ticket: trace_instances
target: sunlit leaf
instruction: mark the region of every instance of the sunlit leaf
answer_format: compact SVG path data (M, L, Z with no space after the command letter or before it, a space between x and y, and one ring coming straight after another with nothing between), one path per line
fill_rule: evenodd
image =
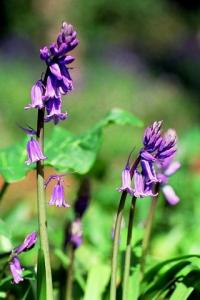
M88 276L84 298L84 300L100 300L102 299L102 295L109 281L110 277L110 267L107 265L99 264L95 264L90 270Z
M141 281L140 267L138 264L132 271L132 272L129 278L129 289L128 300L138 300L140 289L140 279Z
M178 283L175 290L171 296L169 300L186 300L192 292L195 289L192 287L187 287L182 283Z
M58 127L54 127L51 135L45 138L45 148L44 152L48 159L44 161L45 165L51 166L61 172L75 172L78 174L85 174L91 169L96 159L100 147L102 143L102 137L103 129L110 124L142 126L142 122L133 115L120 109L114 109L109 113L91 129L80 135L75 135L65 129ZM0 173L6 182L10 183L24 178L27 172L36 166L34 165L28 167L25 163L26 157L26 148L27 136L24 140L17 144L5 149L0 150Z

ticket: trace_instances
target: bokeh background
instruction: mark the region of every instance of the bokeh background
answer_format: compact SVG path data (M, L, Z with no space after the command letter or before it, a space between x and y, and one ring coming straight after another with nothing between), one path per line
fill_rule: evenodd
M181 200L177 207L170 207L161 196L154 225L154 234L151 246L151 254L156 259L164 258L180 254L199 253L200 209L200 133L199 128L200 106L200 2L196 0L187 1L175 0L137 0L133 1L87 0L82 1L48 0L17 0L2 0L0 14L0 85L1 97L0 126L1 130L0 147L4 148L20 140L25 135L15 124L35 126L36 112L23 110L30 101L30 91L33 84L41 75L45 68L43 63L39 58L39 48L54 41L63 20L73 24L78 33L80 44L73 53L76 58L71 71L75 87L74 91L64 99L64 108L69 114L69 119L58 126L62 126L76 134L84 132L114 107L125 109L142 119L146 127L155 120L164 120L164 129L175 128L178 135L178 158L182 165L181 170L170 180ZM144 129L112 126L105 130L103 144L96 163L89 175L91 187L91 197L90 206L83 220L85 245L80 248L79 260L92 260L99 256L109 258L112 243L111 236L112 225L119 198L116 188L120 185L121 173L128 155L133 147L139 149ZM10 233L12 243L16 243L36 225L35 173L30 173L26 179L9 186L5 197L1 203L1 216ZM56 247L62 244L64 232L64 223L70 216L70 211L49 208L50 217L49 226L51 244ZM143 226L150 199L141 199L137 205L136 225L138 233ZM79 184L79 178L70 173L66 180L67 189L66 193L70 203L74 201ZM10 247L10 241L1 238L1 251ZM52 131L53 125L49 123L46 127L46 135Z

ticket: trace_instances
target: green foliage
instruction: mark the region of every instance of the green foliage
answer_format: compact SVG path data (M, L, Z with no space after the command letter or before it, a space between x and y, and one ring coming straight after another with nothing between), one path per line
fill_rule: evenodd
M188 299L189 296L192 292L194 288L193 287L189 287L189 288L184 285L184 284L180 282L180 283L177 284L176 288L170 298L170 300L180 300L178 299L184 300Z
M55 127L50 137L46 137L45 150L45 154L48 158L45 162L46 165L51 166L60 172L74 172L78 174L85 174L91 169L96 159L97 154L102 143L102 137L103 129L110 124L142 126L142 122L134 116L127 112L119 109L114 109L109 113L99 122L94 127L83 134L76 136L64 129L59 127ZM27 137L23 141L13 146L6 149L0 150L0 172L6 182L10 183L24 178L27 172L33 168L34 166L29 167L25 165L26 155L26 147Z
M110 277L110 267L107 265L99 264L95 264L90 270L88 275L85 292L84 299L85 300L92 300L90 299L96 300L100 300L102 299L102 295L109 281Z
M142 289L143 291L141 295L141 299L149 300L153 299L157 299L163 295L171 295L172 299L175 300L179 295L183 295L181 299L186 299L193 292L194 286L189 285L183 283L186 277L190 276L191 271L199 269L200 265L200 255L187 255L189 256L184 256L164 261L151 268L145 275L142 284ZM168 298L163 299L169 299Z

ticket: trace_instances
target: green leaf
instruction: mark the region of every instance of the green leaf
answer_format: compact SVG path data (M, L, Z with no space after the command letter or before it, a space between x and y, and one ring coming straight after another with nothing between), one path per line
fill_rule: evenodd
M145 299L152 299L155 294L155 293L163 291L167 288L172 284L174 284L174 282L176 279L176 277L180 271L190 264L190 262L188 261L181 261L171 267L170 268L170 269L166 271L162 274L159 274L158 278L154 281L151 282L153 283L149 286L148 287L143 296L144 296Z
M137 265L132 272L131 276L129 278L129 289L128 300L138 300L140 289L140 282L141 276L140 271L140 267L141 266Z
M38 252L38 256L37 273L37 298L38 300L42 300L47 299L46 296L46 277L45 266L44 255L42 249L39 249Z
M32 166L28 167L25 163L26 157L26 149L27 137L19 143L16 144L5 149L1 149L0 152L0 173L3 177L5 181L9 183L14 182L20 180L24 178L28 170L31 170Z
M174 291L170 298L170 300L186 300L192 292L195 289L192 287L188 287L190 288L186 287L183 283L178 283L175 290Z
M31 289L31 286L30 286L25 293L22 299L20 300L26 300Z
M110 277L110 267L107 265L100 264L96 264L90 269L87 280L85 293L84 300L100 300L102 299L102 295L109 281Z
M5 299L7 295L6 296L6 292L0 292L0 299Z
M103 129L110 124L142 126L142 122L133 115L120 109L114 109L109 113L91 129L80 135L75 135L65 129L58 127L54 127L51 136L45 138L45 155L49 158L44 161L45 165L51 166L61 172L75 172L79 174L86 174L92 167L95 162L99 149L102 143L102 139ZM24 178L27 172L36 167L34 164L28 167L25 163L26 157L26 150L27 136L23 141L13 146L0 150L0 173L4 178L5 182L11 183Z
M199 268L197 269L195 269L191 271L184 277L183 282L187 287L193 287L199 294L200 292L200 272Z
M144 277L144 281L151 282L153 282L152 281L156 275L160 272L161 268L165 267L167 265L175 262L180 260L196 258L200 258L200 255L184 255L186 256L181 256L177 257L167 260L164 261L155 265L155 266L151 268L146 272Z
M7 222L4 222L1 218L0 220L0 237L1 235L5 236L10 239L11 238L11 234L8 224L5 223Z
M130 125L134 126L141 127L143 126L143 122L139 119L130 113L121 109L117 108L114 108L97 124L97 126L104 127L110 124L126 125Z
M143 292L142 297L147 300L157 299L159 294L160 296L172 287L178 282L179 278L183 278L184 282L183 283L187 286L193 286L190 284L191 278L191 270L195 270L199 268L200 256L198 255L188 255L177 258L171 259L158 264L149 271L147 273L143 280L142 287ZM197 287L199 284L197 281L196 283ZM185 280L187 277L187 281Z
M0 251L2 255L4 252L11 251L12 247L11 240L10 242L11 237L11 234L10 229L7 223L5 222L1 219L0 220Z

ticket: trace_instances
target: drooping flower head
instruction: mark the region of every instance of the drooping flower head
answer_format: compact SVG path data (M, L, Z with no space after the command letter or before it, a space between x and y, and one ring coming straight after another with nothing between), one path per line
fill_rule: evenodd
M156 184L161 182L161 179L158 175L158 165L164 165L168 159L169 159L175 154L176 150L176 136L173 130L167 132L163 136L161 132L162 121L157 121L159 122L154 122L151 126L146 129L144 134L143 141L143 148L139 152L138 156L132 167L126 167L122 173L122 186L119 190L120 192L127 191L131 195L136 197L155 196L154 188ZM132 182L132 176L133 178L133 185Z
M156 183L160 183L161 179L158 175L158 165L164 165L168 159L172 157L176 151L176 135L174 131L167 131L163 136L161 132L162 121L157 121L159 122L154 122L151 126L146 129L144 134L143 143L144 147L140 150L140 158L141 176L140 181L143 181L143 186L146 187L146 192L143 193L147 196L151 195L151 196L155 195L153 190ZM137 173L135 177L137 179Z
M58 207L63 207L67 208L71 206L66 202L65 201L64 188L62 183L64 182L63 177L66 176L62 174L60 175L51 175L48 179L45 184L45 187L47 187L50 182L51 182L54 178L57 182L53 188L53 189L50 201L49 200L49 205L52 206L54 205Z
M37 239L37 234L38 233L34 232L30 234L25 238L24 242L17 247L12 250L9 264L11 275L12 273L13 281L11 281L15 284L17 284L23 281L23 269L21 266L21 264L18 256L23 252L29 251L30 250L35 246Z
M74 56L68 55L68 52L74 49L78 44L77 34L72 25L65 22L63 22L62 26L57 38L57 41L49 46L45 46L40 49L40 58L46 63L47 69L44 78L37 81L33 86L31 92L31 103L25 109L33 108L40 109L45 108L47 114L45 118L45 122L52 121L56 124L61 120L65 120L68 114L62 112L62 96L73 90L73 82L69 72L69 67L67 66L75 60Z

